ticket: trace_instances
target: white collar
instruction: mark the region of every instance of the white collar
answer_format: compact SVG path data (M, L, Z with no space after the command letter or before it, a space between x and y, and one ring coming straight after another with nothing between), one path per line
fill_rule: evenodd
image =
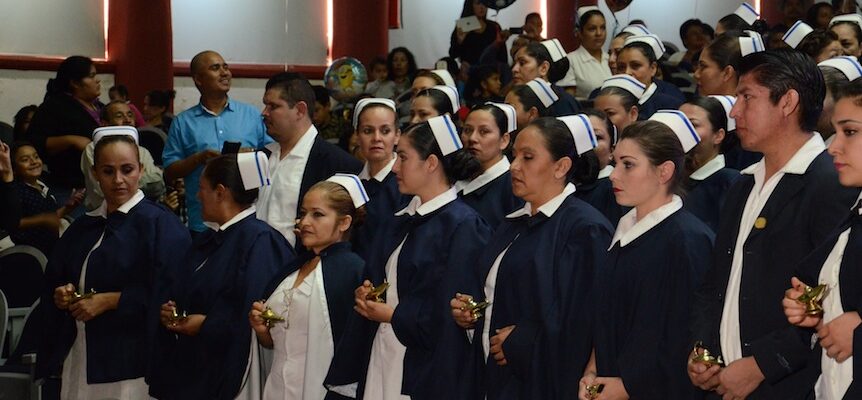
M698 169L689 176L692 180L702 181L706 179L722 169L726 166L725 159L724 155L719 154Z
M144 193L139 189L129 200L120 206L115 210L128 215L128 212L145 198ZM107 218L107 206L105 200L103 200L100 206L93 210L86 213L89 216Z
M220 226L217 223L205 221L204 224L209 228L216 231L224 231L233 225L256 212L256 207L253 205L244 210L235 215L235 216Z
M615 168L611 165L609 164L599 171L599 173L597 179L601 179L608 178L614 169Z
M391 171L395 163L397 155L394 152L392 158L373 178L373 179L381 183ZM371 180L370 172L370 168L368 162L366 162L362 170L359 174L358 177L363 180Z
M480 175L471 181L458 181L456 184L456 190L461 191L465 195L481 188L509 171L510 165L507 157L503 156L500 160Z
M638 102L638 104L642 105L646 103L657 90L658 89L658 85L654 82L652 82L646 89L643 94L640 98Z
M28 183L24 183L25 185L33 188L39 191L43 197L47 197L49 189L42 181L37 179L35 185L32 185Z
M826 147L820 135L815 133L794 155L780 170L779 172L799 175L804 174L810 165L818 155L824 151ZM742 174L753 175L758 170L765 170L765 160L761 159L760 161L741 171Z
M652 211L639 221L637 221L637 210L634 208L621 218L608 251L619 241L620 247L624 247L672 215L683 207L682 199L675 194L670 202Z
M416 214L423 216L435 211L457 199L457 192L454 186L446 191L438 195L423 205L419 196L414 196L405 208L395 213L395 216L400 216L406 214L412 216Z
M309 155L314 143L314 141L318 134L318 132L315 126L311 125L307 131L302 136L287 156L293 158L307 158ZM268 149L276 156L275 160L277 161L282 158L280 154L281 146L278 142L273 142L264 146Z
M564 188L562 192L538 208L536 213L541 213L550 218L558 209L566 198L570 195L576 192L575 184L569 183ZM526 202L524 207L506 216L506 218L515 218L532 215L531 203Z
M583 45L578 48L574 52L579 58L583 62L598 62L586 49ZM609 53L602 51L601 64L607 64L609 59Z

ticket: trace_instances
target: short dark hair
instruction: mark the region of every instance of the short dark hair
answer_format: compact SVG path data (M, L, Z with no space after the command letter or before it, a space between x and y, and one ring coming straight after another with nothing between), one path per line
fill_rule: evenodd
M543 117L548 115L549 110L531 88L527 85L519 85L512 88L511 92L519 99L525 111L528 111L532 108L536 108L540 117Z
M290 107L295 107L298 102L304 102L307 106L309 119L313 118L315 97L315 93L312 87L306 78L301 74L293 72L281 72L270 78L266 83L265 90L275 89L279 90L279 97L283 100L287 102Z
M26 135L26 131L24 129L24 123L27 116L31 113L35 113L38 108L37 106L32 104L23 107L17 111L13 118L14 124L13 132L16 140L21 139Z
M377 56L372 59L368 65L368 72L371 72L372 69L378 65L382 65L386 66L387 64L386 59L382 57L378 56Z
M721 24L724 28L725 31L734 30L743 31L752 29L752 25L749 24L743 19L738 15L734 13L735 14L730 14L723 17L718 20L718 24Z
M590 184L596 181L599 171L599 161L593 150L587 151L580 155L576 150L574 139L566 124L562 121L554 117L544 117L531 121L528 125L537 129L544 139L545 146L555 161L568 156L572 161L572 165L567 174L566 180L577 185Z
M809 7L806 13L805 22L815 28L819 27L816 25L818 17L819 12L821 8L828 8L831 10L833 9L830 3L815 3Z
M621 140L629 139L635 141L654 167L670 160L675 165L675 170L669 185L669 192L677 194L681 193L683 181L686 176L685 167L685 152L679 139L670 127L657 121L648 120L635 122L622 130Z
M703 26L704 25L702 21L698 19L688 19L680 26L679 33L681 40L684 44L687 33L691 29L697 27L704 29Z
M790 90L794 90L799 94L800 102L800 127L806 131L812 131L816 129L817 123L823 108L823 103L825 95L825 84L822 74L812 59L803 53L790 49L775 49L750 54L744 57L740 63L739 76L751 74L756 82L769 90L771 103L776 104L781 97Z
M327 88L323 86L319 85L313 85L312 88L314 92L315 98L315 102L320 103L322 106L327 107L330 105L330 94Z
M109 88L109 92L115 92L125 99L128 99L129 95L128 89L125 85L121 84L117 84Z
M202 175L210 183L212 188L219 184L225 186L231 194L235 202L243 206L249 206L253 204L258 196L258 188L247 190L245 191L237 161L237 154L226 154L211 159L207 162Z
M739 63L742 57L739 41L739 37L743 35L741 31L727 31L720 35L704 48L709 50L710 56L709 58L717 64L721 70L729 65L738 71Z
M818 28L809 33L799 44L796 49L806 54L811 58L816 60L820 53L831 44L839 40L837 34L830 30L820 29Z
M471 180L478 176L482 171L482 167L479 161L470 153L463 148L447 155L443 156L439 146L429 123L425 121L420 123L409 126L402 135L402 140L409 140L411 144L423 160L427 159L432 154L436 156L441 162L444 172L449 183L453 184L458 181L463 180Z
M570 67L568 57L564 57L555 62L553 61L549 51L541 42L531 42L523 47L527 55L535 59L540 66L544 62L548 62L550 67L548 71L548 81L552 83L556 82L563 78L564 78Z
M58 94L71 92L71 83L80 81L89 76L91 68L94 64L91 58L82 56L70 56L61 62L58 68L57 73L55 78L49 79L47 86L47 97Z

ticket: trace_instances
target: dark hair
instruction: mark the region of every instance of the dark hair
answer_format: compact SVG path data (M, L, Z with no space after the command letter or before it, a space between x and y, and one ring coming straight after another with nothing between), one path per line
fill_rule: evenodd
M596 99L600 96L611 95L619 96L621 99L621 103L625 110L627 111L631 110L631 108L639 105L637 97L633 94L627 90L614 86L609 86L602 89L597 93Z
M422 69L418 71L413 79L414 80L421 77L432 79L436 85L446 85L445 81L441 77L435 73L431 72L431 70L426 69Z
M431 99L433 108L441 115L448 113L455 122L458 118L456 111L458 110L452 107L458 107L458 105L451 105L450 99L446 93L440 90L432 88L428 88L420 91L416 94L415 98L424 97L428 97Z
M552 117L543 117L530 122L528 125L536 128L542 135L544 139L546 148L551 155L554 161L559 160L564 157L569 157L572 161L572 165L567 174L566 180L577 185L594 183L598 177L599 169L599 161L593 149L578 156L573 137L567 125L559 119Z
M835 23L830 26L830 31L834 27L840 25L846 25L850 26L852 30L853 29L857 42L862 43L862 27L855 23L850 21L840 21Z
M395 53L400 53L404 54L407 59L408 65L407 75L408 79L412 81L418 69L417 64L415 60L415 56L405 47L397 47L390 51L387 57L388 79L390 80L394 80L393 71L393 61Z
M128 89L125 85L121 84L117 84L109 88L109 93L111 92L115 92L125 99L128 99L129 94Z
M174 99L176 92L173 90L153 90L145 94L149 100L149 104L158 107L163 107L166 109L168 109L172 100Z
M704 109L707 113L708 119L712 127L713 131L717 131L720 129L727 131L728 120L726 111L720 101L712 97L704 96L699 96L685 102L684 104L690 104Z
M99 156L107 145L118 143L125 143L131 145L135 150L135 157L140 165L140 156L137 143L135 141L130 135L111 135L103 138L96 143L94 147L93 160L93 164L94 166L98 165Z
M445 62L446 66L444 69L449 72L453 79L453 80L457 80L460 73L460 66L456 59L450 56L441 58L435 63L435 69L437 69L436 64L440 62Z
M615 126L610 119L606 113L600 110L592 108L588 108L581 111L581 113L590 116L595 117L603 121L605 125L604 129L608 132L610 143L611 145L615 145L618 140L618 133Z
M540 66L543 62L548 62L550 67L548 71L548 81L552 83L556 82L565 77L565 76L569 69L569 62L568 57L564 57L554 63L547 48L540 42L531 42L523 47L525 50L526 54L535 59Z
M704 30L704 25L702 21L698 19L688 19L680 26L679 33L682 43L684 43L689 30L693 28L698 27Z
M718 20L718 24L721 24L724 28L725 31L734 30L740 31L749 30L753 29L752 25L749 24L743 19L738 15L734 13L735 14L730 14L723 17Z
M378 65L384 65L384 67L387 63L386 59L382 57L378 56L377 56L372 59L368 65L368 72L371 72L372 69Z
M769 89L771 104L777 104L778 100L789 90L793 89L799 94L800 102L800 127L806 131L812 131L816 129L817 123L823 108L823 103L825 95L825 85L822 74L812 59L803 53L790 49L775 49L746 55L740 63L739 75L752 74L757 83Z
M817 24L817 20L819 12L821 8L828 8L832 10L831 4L827 3L816 3L808 8L805 19L805 22L809 25L814 28L818 28Z
M465 0L464 3L461 14L461 18L467 17L475 15L475 14L472 7L475 0Z
M508 119L505 113L499 108L493 105L489 104L480 104L475 106L469 111L468 116L476 111L485 111L489 112L493 116L495 123L499 130L501 138L508 126Z
M620 140L629 139L635 141L654 167L671 160L675 167L674 173L669 183L670 193L681 193L682 184L686 176L685 165L685 152L679 139L670 127L657 121L645 120L636 122L623 129Z
M63 93L71 93L72 89L71 86L72 82L80 81L90 75L90 71L93 65L93 61L90 58L82 56L70 56L60 63L55 78L49 79L47 86L47 92L46 97Z
M32 104L23 107L17 111L13 118L14 126L13 130L15 139L21 139L26 133L23 125L28 114L35 113L38 108L37 106Z
M716 38L704 48L709 50L711 59L718 65L721 70L729 65L738 71L739 65L742 57L739 40L743 33L739 31L727 31Z
M463 149L458 150L444 157L429 123L426 121L408 127L402 135L402 140L408 139L423 161L433 154L440 160L440 161L447 179L451 185L460 180L471 180L482 173L482 167L478 160L471 154Z
M100 113L100 117L101 121L106 122L108 121L110 117L109 112L109 108L114 105L120 104L128 106L127 102L123 100L112 100L101 108Z
M470 68L469 78L465 86L465 99L471 102L476 101L482 101L489 100L481 97L482 90L482 84L483 82L496 74L500 75L499 69L494 65L481 65L474 68Z
M266 82L265 90L276 89L280 91L280 98L285 101L291 107L295 107L298 102L304 102L307 106L309 119L313 119L315 97L315 93L307 79L301 74L293 72L283 72L275 75Z
M850 82L845 74L835 67L829 66L818 66L823 76L827 93L830 95L833 101L837 101L837 95L841 90L841 88Z
M548 116L549 108L545 106L533 90L527 85L519 85L512 88L511 92L518 98L522 105L524 110L528 111L532 108L536 108L540 117Z
M319 85L312 85L312 90L313 88L315 98L315 102L320 103L322 106L327 107L330 105L330 94L327 88L323 86Z
M647 58L648 62L653 63L658 63L658 58L655 52L652 47L648 44L640 41L636 41L624 45L620 51L620 53L628 49L637 49Z
M207 162L202 174L214 189L219 184L226 187L230 192L235 202L244 207L252 205L258 197L258 188L247 190L245 191L237 161L237 154L226 154L211 159Z
M529 19L533 18L537 18L541 19L541 14L540 14L537 12L532 12L528 14L527 14L525 18L525 24Z
M358 122L362 121L361 120L361 115L370 110L379 108L387 110L393 113L393 128L397 131L399 128L398 117L398 113L388 106L380 103L371 103L363 107L360 112L356 119L357 123L357 126L354 127L354 131L358 130ZM349 120L352 121L352 112ZM351 111L355 112L355 108Z
M340 184L329 181L320 181L312 186L308 191L319 190L324 191L326 195L326 199L330 207L334 209L339 216L350 216L352 220L349 228L344 234L343 240L349 239L354 229L360 226L364 223L367 213L365 205L356 208L351 197L349 192Z
M798 45L796 49L806 54L813 59L816 60L820 53L831 44L839 40L838 35L830 30L820 29L818 28L809 33Z
M862 78L858 78L840 87L840 89L834 94L834 98L836 102L843 99L848 98L855 99L854 104L858 107L862 107Z
M594 9L587 12L582 15L578 18L576 27L579 31L583 31L584 28L589 21L593 16L600 16L604 20L606 20L603 13L599 10Z
M14 166L14 159L16 155L17 151L24 147L28 147L26 146L33 147L35 150L35 145L31 142L24 140L17 140L12 143L10 150L10 154L12 158L13 164L13 168Z

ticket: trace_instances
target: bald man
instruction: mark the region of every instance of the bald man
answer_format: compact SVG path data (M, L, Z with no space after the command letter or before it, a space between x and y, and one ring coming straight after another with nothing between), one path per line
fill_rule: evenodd
M189 227L193 235L205 230L201 213L201 207L197 197L200 175L205 164L211 158L219 155L224 142L239 142L243 148L260 149L266 144L272 141L267 135L258 109L251 105L230 99L228 93L231 87L231 72L228 65L219 53L207 50L198 54L191 60L190 67L195 85L200 93L200 100L197 105L179 114L171 125L163 155L166 182L171 182L178 178L185 178L185 196L188 209Z

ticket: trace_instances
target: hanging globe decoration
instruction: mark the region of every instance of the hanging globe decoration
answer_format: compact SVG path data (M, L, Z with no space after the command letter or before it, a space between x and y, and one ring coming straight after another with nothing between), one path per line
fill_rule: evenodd
M359 95L362 94L368 81L368 77L366 69L360 61L351 57L343 57L334 60L325 72L324 77L325 86L329 91L332 97L341 102L348 102Z

